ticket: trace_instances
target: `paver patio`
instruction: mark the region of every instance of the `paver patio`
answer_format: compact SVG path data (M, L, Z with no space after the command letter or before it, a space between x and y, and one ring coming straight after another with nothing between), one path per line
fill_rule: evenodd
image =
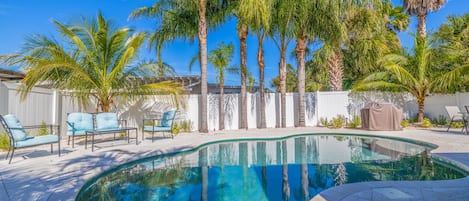
M37 147L30 149L19 150L13 159L12 164L8 165L6 160L0 160L0 200L73 200L81 187L87 180L108 169L117 165L141 158L159 154L191 149L207 142L229 139L246 138L275 138L294 134L313 133L342 133L365 134L381 136L401 137L433 143L440 146L431 153L450 159L455 160L469 169L469 136L460 134L458 128L448 133L441 129L424 130L420 129L407 129L403 131L391 132L384 131L378 132L350 129L341 129L335 130L324 128L309 127L303 128L268 129L256 130L218 131L207 134L189 133L177 135L173 140L169 138L155 140L154 144L149 140L145 140L137 146L133 143L128 144L122 140L100 143L94 153L89 149L85 151L84 146L76 146L74 150L63 141L63 154L60 158L55 154L48 153L48 148ZM469 200L469 176L463 179L444 181L390 182L369 182L349 184L329 189L316 196L313 200L445 200ZM5 157L6 152L1 152L0 157ZM20 157L26 153L29 158Z

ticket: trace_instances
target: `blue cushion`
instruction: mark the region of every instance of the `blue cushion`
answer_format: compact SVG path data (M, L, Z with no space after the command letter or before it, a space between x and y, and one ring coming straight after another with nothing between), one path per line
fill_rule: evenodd
M15 147L19 148L21 147L36 146L34 145L48 144L58 142L59 138L57 135L43 135L45 136L41 136L29 137L22 141L15 142Z
M86 113L70 113L67 118L67 128L68 126L67 133L68 135L72 135L72 132L75 131L75 135L84 135L85 130L86 131L91 131L94 129L93 126L93 118L92 114Z
M159 132L168 131L168 132L172 130L172 128L170 127L153 126L144 126L144 131L147 132L153 132L151 131Z
M163 113L163 116L161 122L161 126L164 127L171 127L173 122L174 117L176 112L175 110L170 110L172 111L167 111Z
M15 141L21 141L26 139L27 135L23 127L18 119L14 115L8 114L9 115L4 115L3 117L7 126L10 128L11 132L12 135Z
M119 127L118 118L116 113L100 113L96 115L96 129L99 130L107 130L118 129Z

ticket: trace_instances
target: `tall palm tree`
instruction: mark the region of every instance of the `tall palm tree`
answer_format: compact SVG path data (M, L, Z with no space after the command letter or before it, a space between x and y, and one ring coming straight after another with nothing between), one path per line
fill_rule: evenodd
M330 29L331 25L336 25L337 23L330 21L337 18L330 14L336 14L335 10L342 7L342 0L333 0L329 1L317 0L298 0L292 2L295 6L294 14L293 35L296 40L296 46L295 48L297 60L298 82L298 92L299 96L298 101L298 127L305 127L305 60L305 56L308 43L314 40L332 36L338 32Z
M112 29L112 25L100 12L94 20L85 20L79 24L72 24L68 26L54 20L58 32L64 37L61 43L54 39L39 35L34 35L27 40L24 51L19 54L6 55L1 58L9 64L25 67L26 74L21 84L21 94L24 99L34 86L39 83L47 83L50 87L62 90L78 100L83 105L89 101L89 97L93 97L96 101L98 109L105 112L109 111L115 97L134 98L156 93L166 93L179 94L183 89L179 84L170 82L147 84L140 77L145 76L147 71L146 67L155 65L152 63L142 63L133 65L138 58L139 51L145 39L145 33L135 33L129 28Z
M360 75L368 74L378 67L377 60L386 54L399 49L400 45L396 32L405 29L409 21L408 15L403 12L402 8L397 7L393 7L391 2L387 1L363 0L347 3L339 9L328 9L331 24L325 25L333 34L325 37L321 48L315 52L314 63L322 65L328 72L330 91L341 91L344 87L348 87L352 85Z
M260 102L260 128L266 128L265 111L264 74L264 69L265 65L264 60L264 55L263 42L267 33L266 33L269 29L270 24L271 0L240 0L239 5L239 10L238 14L243 18L255 33L257 37L258 41L258 46L257 59L259 71Z
M417 16L418 21L417 28L418 34L422 37L426 37L426 18L429 12L434 12L440 9L446 2L446 0L403 0L403 6L407 13L414 16Z
M434 56L432 54L432 50L428 47L426 39L421 37L419 34L415 38L414 54L403 55L393 54L386 55L380 62L385 71L373 73L369 75L352 88L356 91L371 90L375 89L393 91L404 91L413 95L416 99L418 106L418 122L422 122L424 115L424 106L425 98L434 92L443 92L458 84L462 84L461 77L469 72L469 64L460 66L446 73L442 74L438 72L432 72L430 66L432 63L431 61Z
M292 38L291 37L293 34L293 20L294 14L293 12L295 8L291 0L275 0L273 4L272 15L272 20L271 30L269 31L270 35L273 39L277 47L280 51L279 72L279 76L281 99L280 97L281 107L281 127L284 128L286 127L286 83L287 71L286 56L287 48Z
M244 16L240 15L240 1L236 0L231 0L233 1L229 1L231 5L232 11L234 15L237 19L236 29L240 45L239 52L240 50L240 64L241 92L240 96L241 100L241 106L239 114L240 118L239 127L241 129L248 129L247 114L247 81L248 77L247 62L247 39L249 31L249 27Z
M219 102L219 130L223 130L225 122L224 121L225 114L224 101L224 81L225 73L228 69L228 66L230 62L234 52L234 48L233 44L226 45L223 43L219 43L217 49L210 51L209 58L208 56L208 61L212 63L212 64L215 68L218 82L219 82L220 93Z
M238 36L240 43L240 64L241 86L241 100L240 123L240 129L248 129L247 114L247 70L247 40L249 28L248 27L240 18L238 18L237 29Z
M199 48L199 60L201 76L201 94L200 111L199 113L200 117L199 132L208 132L207 113L207 36L208 28L214 28L224 22L229 13L228 4L223 0L222 1L216 0L161 0L153 5L152 7L146 7L140 8L134 11L130 16L139 16L163 18L160 27L161 30L171 33L171 39L180 39L178 38L193 40L197 37Z
M469 36L468 38L469 30L469 13L459 16L450 16L447 18L447 22L440 26L440 27L433 37L437 45L436 49L437 53L436 62L438 63L433 70L441 72L446 72L450 70L456 66L467 64L469 63ZM469 90L469 86L465 86L465 91ZM465 79L463 78L469 79L467 75L460 78ZM456 90L456 88L451 90L452 91Z

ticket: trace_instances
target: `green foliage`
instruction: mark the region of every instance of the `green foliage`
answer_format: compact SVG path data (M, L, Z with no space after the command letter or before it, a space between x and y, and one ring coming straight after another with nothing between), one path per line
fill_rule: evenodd
M327 118L328 117L321 117L320 120L320 126L329 127L329 122Z
M182 132L191 132L192 130L192 124L191 120L183 120L185 121L181 121L179 124L180 127Z
M181 130L181 126L177 124L174 124L172 128L172 133L175 134L179 134Z
M436 125L447 125L448 123L448 118L447 120L446 116L442 115L437 116L439 117L433 118L431 120L431 124Z
M403 121L402 119L401 126L402 128L406 128L410 126L410 120L406 119L404 119Z
M344 126L345 122L345 116L341 115L337 115L336 117L332 118L330 126L332 128L338 129L336 128L342 128Z
M353 87L354 91L374 90L393 91L407 91L415 97L419 107L424 107L425 99L431 93L448 91L448 87L452 84L460 85L461 83L459 78L469 71L469 65L461 66L446 73L441 73L437 71L432 71L431 65L436 65L430 61L434 57L435 53L425 38L423 38L418 35L414 38L415 42L413 53L406 53L405 51L399 54L389 54L380 59L380 63L385 71L372 73L363 79ZM418 116L419 122L422 121L424 116L423 111L419 111Z
M355 114L352 118L351 122L348 125L349 128L357 128L361 126L361 120L360 116L356 115Z
M450 127L453 128L462 128L464 125L464 123L462 122L452 122Z
M426 118L424 118L421 125L423 128L431 128L432 127L432 123L431 123L430 119Z
M48 128L47 130L47 125L45 121L42 121L40 127L38 131L37 136L48 135L49 133Z
M151 68L155 66L153 62L138 62L140 48L145 42L146 34L142 32L137 33L127 27L115 29L110 20L105 19L101 13L94 19L85 19L81 22L68 25L54 20L57 31L62 38L58 40L46 36L36 35L29 37L20 53L0 57L1 60L11 66L21 67L27 71L20 87L21 98L25 98L36 84L46 82L52 88L65 91L81 105L88 104L91 96L95 99L100 111L109 111L115 97L122 97L118 100L136 99L144 97L148 94L171 94L176 95L184 91L180 84L168 81L164 82L145 84L141 77L148 75Z
M4 132L0 132L0 150L8 150L10 146L10 141L8 135Z

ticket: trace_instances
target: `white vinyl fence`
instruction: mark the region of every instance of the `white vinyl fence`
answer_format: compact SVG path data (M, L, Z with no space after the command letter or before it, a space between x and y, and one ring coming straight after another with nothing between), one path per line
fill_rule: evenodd
M14 114L26 125L38 125L43 121L49 124L61 124L63 134L66 128L67 113L81 111L96 112L95 104L91 101L88 108L80 107L69 97L52 90L40 88L34 88L27 98L21 101L17 92L18 84L9 82L0 82L0 114ZM406 93L372 92L351 93L347 91L339 92L323 92L305 93L305 118L307 126L316 126L321 116L330 119L338 115L343 115L348 118L360 114L360 109L370 102L385 102L397 104L404 109L404 118L411 118L416 116L418 110L414 97ZM174 108L173 104L167 96L150 96L140 100L123 102L116 100L116 105L112 110L116 112L124 119L128 119L129 126L142 126L142 118L160 114L167 109ZM455 105L460 107L461 111L464 111L464 105L469 105L469 93L457 93L447 95L437 94L427 97L425 104L425 116L433 118L442 115L448 117L444 109L444 105ZM176 117L176 122L188 121L192 122L192 130L198 130L200 121L199 109L200 95L185 95L180 100L181 106ZM239 94L226 94L225 99L225 130L234 130L239 128L240 116L239 110L241 101ZM271 128L280 127L280 94L268 93L266 97L266 127ZM288 93L286 97L286 127L293 127L298 125L298 93ZM257 128L259 124L259 94L247 94L247 116L248 128ZM208 124L209 130L218 130L219 100L219 95L211 93L208 97Z

